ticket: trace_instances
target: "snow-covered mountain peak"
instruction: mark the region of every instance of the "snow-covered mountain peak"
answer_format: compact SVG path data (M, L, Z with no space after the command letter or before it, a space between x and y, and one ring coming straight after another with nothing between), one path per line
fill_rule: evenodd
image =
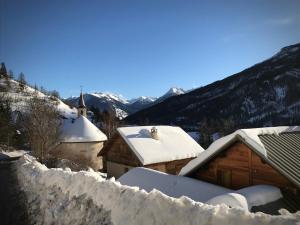
M138 103L136 102L145 103L151 103L153 102L158 98L154 97L140 96L140 97L132 99L129 100L129 104Z
M167 93L165 94L171 94L178 95L183 94L186 92L181 88L175 87L171 87Z
M161 102L165 100L170 97L175 96L176 96L186 93L182 88L175 87L171 87L165 94L156 100L156 102Z
M112 100L120 102L124 104L128 104L129 103L127 99L126 99L121 95L108 92L95 92L90 95L92 95L96 97L103 98L105 98L109 100Z

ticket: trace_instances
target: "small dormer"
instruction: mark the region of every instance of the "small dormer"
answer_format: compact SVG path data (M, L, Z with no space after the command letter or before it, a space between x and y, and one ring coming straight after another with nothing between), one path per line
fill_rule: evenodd
M82 92L81 91L80 95L78 107L78 117L81 115L87 117L87 111L83 96Z

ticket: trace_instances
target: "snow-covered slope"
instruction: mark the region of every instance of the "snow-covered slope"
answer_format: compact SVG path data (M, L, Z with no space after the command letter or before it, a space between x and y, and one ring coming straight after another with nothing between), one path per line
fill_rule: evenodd
M25 85L24 90L20 89L19 84L19 82L12 79L7 79L3 78L1 79L0 80L0 94L9 97L12 101L12 110L14 111L18 111L22 112L24 111L28 101L35 96L40 98L44 98L48 99L48 101L52 103L55 108L56 106L58 110L63 117L68 118L73 118L77 116L77 110L68 106L59 99L48 96L37 90L27 85Z

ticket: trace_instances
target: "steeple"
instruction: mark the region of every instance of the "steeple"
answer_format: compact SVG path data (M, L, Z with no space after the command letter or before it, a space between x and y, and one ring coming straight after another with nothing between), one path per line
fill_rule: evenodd
M87 111L83 96L82 92L82 88L81 90L80 96L79 100L78 109L78 117L81 115L86 117L87 115Z

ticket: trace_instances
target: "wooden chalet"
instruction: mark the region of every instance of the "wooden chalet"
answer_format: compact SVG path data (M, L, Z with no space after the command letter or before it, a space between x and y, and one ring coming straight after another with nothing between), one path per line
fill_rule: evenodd
M238 189L254 185L262 184L266 184L278 187L285 193L292 193L299 197L300 191L300 127L296 126L294 127L274 127L236 130L236 132L217 140L209 146L209 148L188 164L181 170L180 175L189 177L205 181L233 189ZM300 208L300 202L297 207Z
M294 131L292 127L278 127L274 128L250 129L239 130L231 134L216 141L196 159L191 162L185 167L181 171L180 175L192 177L203 180L233 189L237 189L256 184L270 184L282 188L299 189L300 185L300 132Z
M118 128L116 133L99 154L99 155L103 157L103 168L109 177L113 176L117 178L132 168L137 167L145 167L172 174L178 174L181 169L191 160L197 157L204 149L179 127L165 126L158 126L154 127L148 126L136 126L134 127L126 127Z

